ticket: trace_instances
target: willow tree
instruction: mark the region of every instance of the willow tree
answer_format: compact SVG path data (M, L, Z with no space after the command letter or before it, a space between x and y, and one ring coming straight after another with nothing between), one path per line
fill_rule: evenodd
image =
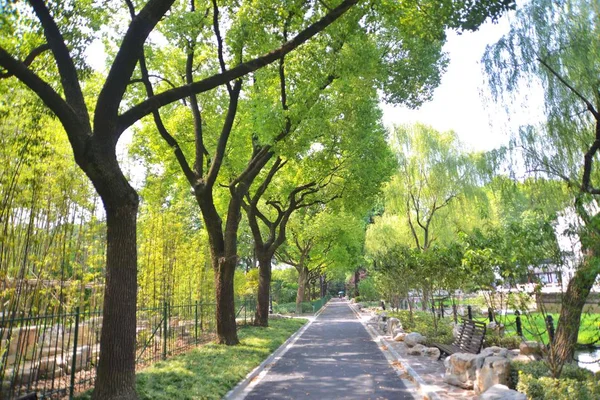
M380 224L394 223L402 233L402 240L406 240L415 249L423 253L427 253L434 243L455 240L456 225L448 222L453 221L451 210L454 205L459 206L461 200L475 192L477 187L483 183L480 165L485 165L487 157L481 154L470 153L463 149L454 132L439 132L425 125L418 124L408 127L395 127L392 138L392 146L398 160L398 169L385 189L385 213L370 229L375 234L381 230ZM432 289L432 280L426 276L422 283L424 301L422 305L425 307ZM421 257L425 261L428 257Z
M570 188L575 212L580 220L580 226L573 227L579 238L583 257L564 293L552 355L559 365L572 359L579 329L582 310L590 291L600 272L600 245L598 223L599 170L596 161L600 143L600 65L598 55L600 51L600 5L596 2L564 0L555 1L533 0L518 11L508 34L486 50L484 61L492 94L509 107L522 105L523 94L529 87L538 85L543 90L545 119L539 126L523 126L513 138L526 163L528 171L563 180Z

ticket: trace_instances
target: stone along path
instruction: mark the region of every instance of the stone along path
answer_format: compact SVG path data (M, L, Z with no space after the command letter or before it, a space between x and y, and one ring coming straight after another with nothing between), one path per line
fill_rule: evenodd
M286 399L373 399L414 399L413 390L409 390L392 367L350 308L347 302L333 299L319 316L246 396L245 400Z

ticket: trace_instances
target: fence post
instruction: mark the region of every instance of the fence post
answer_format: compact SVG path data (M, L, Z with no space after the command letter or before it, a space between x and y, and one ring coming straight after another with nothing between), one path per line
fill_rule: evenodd
M549 338L549 342L550 344L553 343L555 332L553 318L550 314L546 318L547 331L548 331Z
M167 353L167 346L168 324L168 304L166 300L164 301L163 314L163 319L164 323L163 330L163 360L166 359Z
M196 345L198 342L198 301L196 301L195 304L195 339Z
M75 309L75 329L74 334L73 349L70 379L69 399L73 400L74 392L75 380L75 376L77 357L77 349L78 333L80 314L80 308L78 305Z
M472 307L473 306L469 305L467 306L468 318L468 319L472 320L473 319L472 314Z
M520 317L520 313L517 309L515 312L516 318L515 323L516 321L516 325L517 335L522 337L523 335L521 318Z

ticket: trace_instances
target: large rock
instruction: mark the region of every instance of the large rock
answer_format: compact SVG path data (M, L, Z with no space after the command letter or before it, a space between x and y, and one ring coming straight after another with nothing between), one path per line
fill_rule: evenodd
M405 333L403 329L403 328L400 327L395 329L394 328L392 336L394 336L394 337L400 333Z
M425 349L425 355L429 357L434 359L438 359L440 356L440 351L438 348L434 347L430 347Z
M533 361L537 361L541 359L542 358L538 355L519 355L517 356L512 358L512 361L524 363L528 363Z
M393 339L395 341L400 342L404 341L407 334L403 332L399 332L401 333L396 334Z
M420 344L416 344L416 345L408 349L407 354L417 356L423 356L427 348L424 345Z
M486 357L492 356L507 357L509 353L508 349L496 346L492 346L482 350L480 354Z
M455 353L445 359L444 363L446 367L446 372L444 376L444 381L449 384L470 390L473 389L476 378L476 367L477 355L466 353Z
M426 337L416 332L412 332L408 334L407 334L405 338L404 339L405 342L408 347L412 347L418 344L424 344L426 340Z
M389 333L393 333L398 327L401 328L402 328L402 326L400 320L396 318L389 318L387 321L387 332Z
M63 375L65 371L63 369L65 362L62 356L52 356L50 357L46 357L41 359L39 365L39 373L46 378L50 378L59 377Z
M528 400L525 394L510 389L506 386L501 384L496 384L491 387L483 393L477 398L480 400Z
M520 344L519 348L521 356L522 355L538 355L538 356L542 354L542 350L541 345L539 342L533 341L525 341Z
M83 346L78 348L77 348L75 356L75 372L78 372L88 367L90 354L91 350L89 346ZM67 355L65 364L66 372L70 374L73 366L73 361L72 357L73 357L72 353Z
M510 376L510 362L507 358L498 356L488 356L484 361L482 366L476 370L476 382L474 388L476 393L482 393L491 387L497 384L508 385Z

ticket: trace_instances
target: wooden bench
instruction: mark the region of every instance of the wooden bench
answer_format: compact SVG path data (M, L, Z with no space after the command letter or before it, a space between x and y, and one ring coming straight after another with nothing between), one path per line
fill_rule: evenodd
M440 355L438 360L441 360L444 355L450 355L456 353L467 353L478 354L481 350L483 343L486 330L486 325L485 323L467 319L463 319L459 334L455 340L451 345L447 345L434 343L432 344L440 350Z

